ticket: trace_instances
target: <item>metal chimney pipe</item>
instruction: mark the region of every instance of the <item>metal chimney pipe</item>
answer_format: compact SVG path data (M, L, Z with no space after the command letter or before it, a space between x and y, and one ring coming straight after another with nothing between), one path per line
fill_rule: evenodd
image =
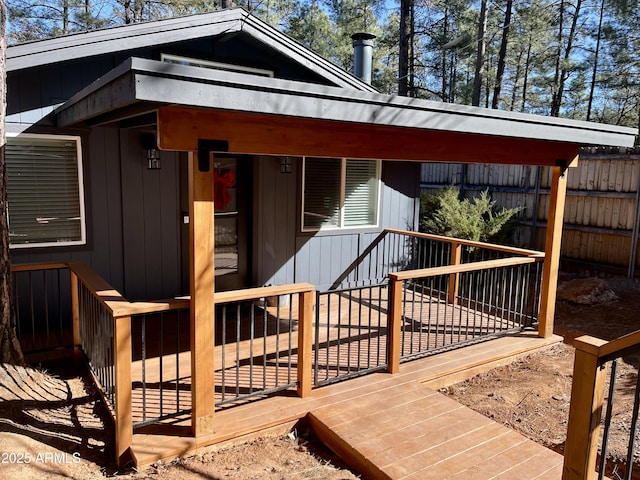
M372 76L372 62L373 40L377 37L371 33L360 32L352 35L354 54L354 75L356 76L368 84L371 84Z

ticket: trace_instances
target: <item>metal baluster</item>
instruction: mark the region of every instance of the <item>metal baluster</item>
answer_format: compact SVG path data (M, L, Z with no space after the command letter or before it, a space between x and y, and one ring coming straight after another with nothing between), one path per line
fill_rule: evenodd
M236 382L235 389L236 397L239 396L240 388L240 346L241 330L240 313L239 309L236 309L236 342L235 340L236 350L235 366Z
M147 417L146 413L146 315L142 315L141 337L141 345L142 377L143 415L143 421L146 421Z
M160 377L159 386L159 392L160 414L161 418L163 415L163 384L164 380L163 369L163 361L164 351L163 347L164 339L164 312L160 312L159 327L159 373ZM176 355L176 363L179 359Z
M276 348L275 357L275 381L276 385L279 385L279 375L280 363L279 365L280 357L280 303L278 300L276 308L276 317L275 321L276 329L275 335L276 337L276 341L275 350ZM267 332L265 328L265 371L266 369L266 338ZM290 294L288 301L291 302ZM289 303L290 309L291 311L291 303Z
M316 291L316 300L315 323L315 340L314 363L314 385L317 385L319 380L319 354L320 322L320 292ZM289 358L291 354L291 350L289 356ZM291 327L290 330L291 333Z
M600 467L598 474L598 480L603 480L606 466L606 458L608 446L609 434L613 408L617 368L617 359L614 359L611 363L610 383L609 387L606 412L605 417L603 437L601 451Z
M627 453L626 470L624 480L631 480L633 471L633 463L635 444L635 440L637 428L640 405L640 369L637 376L634 400L632 419L630 430L630 435Z
M263 302L263 369L263 389L267 389L267 377L266 373L267 367L267 341L268 313L267 309L266 298ZM279 310L279 296L276 296L277 307Z
M179 388L180 382L179 365L179 361L176 361L176 407L177 411L180 411L180 392ZM176 317L176 354L177 356L176 360L179 360L180 346L180 317L179 313Z
M222 401L224 401L226 397L226 350L227 328L227 306L225 303L222 307L222 324L221 347L221 379Z
M249 344L250 348L249 355L249 393L253 393L253 377L254 355L255 324L255 315L253 305L250 310L250 339ZM241 304L238 304L237 309L238 317L241 317ZM267 306L263 302L263 307Z

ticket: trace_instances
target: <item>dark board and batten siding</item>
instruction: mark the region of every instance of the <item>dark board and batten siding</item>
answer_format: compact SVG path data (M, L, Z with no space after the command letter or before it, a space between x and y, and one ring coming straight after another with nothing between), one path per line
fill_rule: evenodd
M124 284L123 259L121 179L119 161L119 133L117 129L109 128L98 128L92 130L88 137L83 137L83 159L87 244L83 246L65 247L11 249L11 261L16 264L44 262L67 261L71 260L84 262L97 272L115 288L122 291Z
M345 230L338 232L312 234L300 232L299 210L300 206L300 196L298 192L300 162L293 162L293 172L289 174L280 173L280 158L260 158L255 212L257 251L255 270L255 283L267 285L295 282L308 282L323 290L330 288L341 278L349 267L379 235L383 228L415 229L417 224L419 163L383 162L380 228L374 230L354 231Z
M182 294L182 272L181 231L182 225L180 195L180 155L175 152L161 152L161 168L156 170L147 169L146 160L140 137L143 132L135 130L121 130L121 135L123 227L124 294L127 299L131 300L168 298Z

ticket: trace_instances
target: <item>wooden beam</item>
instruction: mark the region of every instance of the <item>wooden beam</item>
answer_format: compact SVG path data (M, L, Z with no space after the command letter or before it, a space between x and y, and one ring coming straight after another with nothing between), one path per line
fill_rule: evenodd
M71 316L72 322L73 346L73 351L74 359L78 362L82 360L81 338L80 325L79 300L79 283L78 276L72 271L70 271Z
M401 327L402 321L402 309L403 281L396 278L390 274L389 285L389 304L388 327L388 348L387 371L392 374L399 373L401 354L401 339L402 331Z
M315 290L311 290L299 293L298 344L298 360L297 377L298 383L297 392L300 397L306 397L311 393L312 387L312 376L313 320L313 306L315 295Z
M552 173L545 247L545 257L543 271L538 331L540 336L546 338L553 334L553 330L558 277L564 212L567 182L566 168L555 166Z
M598 339L581 337L573 344L576 348L568 428L563 469L563 480L585 480L596 479L597 475L595 467L598 450L598 444L606 376L606 369L602 367L602 363L598 357L597 351L605 342Z
M193 151L197 149L198 138L224 140L229 143L229 152L250 154L296 156L340 157L397 160L534 165L554 166L558 158L571 159L577 158L578 145L555 142L499 136L468 134L419 129L330 121L319 119L298 118L231 111L221 111L182 107L161 107L158 111L158 131L159 147L166 150Z
M132 362L131 329L131 316L113 318L114 325L113 346L115 365L115 432L116 462L120 465L128 460L127 454L132 442L133 435L132 410L132 377L131 370Z
M192 413L192 430L195 437L213 433L214 401L214 320L215 310L213 301L215 276L214 267L214 169L210 168L208 172L201 172L197 165L197 155L190 151L188 168L189 184L189 204L190 289L191 297L190 320Z
M457 300L457 295L459 287L459 273L454 273L449 275L449 282L448 303L455 305ZM453 241L451 244L451 250L450 265L455 266L459 265L461 261L462 246L459 242Z

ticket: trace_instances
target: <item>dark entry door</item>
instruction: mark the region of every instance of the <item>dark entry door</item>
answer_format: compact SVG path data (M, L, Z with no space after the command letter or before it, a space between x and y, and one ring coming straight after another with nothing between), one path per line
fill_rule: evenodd
M225 156L217 154L215 158L214 172L215 212L214 228L215 232L215 287L217 291L245 288L251 285L251 217L252 195L252 158L243 156ZM183 235L183 275L186 292L189 288L188 280L189 278L188 224L186 220ZM188 197L185 206L185 211L188 211Z

